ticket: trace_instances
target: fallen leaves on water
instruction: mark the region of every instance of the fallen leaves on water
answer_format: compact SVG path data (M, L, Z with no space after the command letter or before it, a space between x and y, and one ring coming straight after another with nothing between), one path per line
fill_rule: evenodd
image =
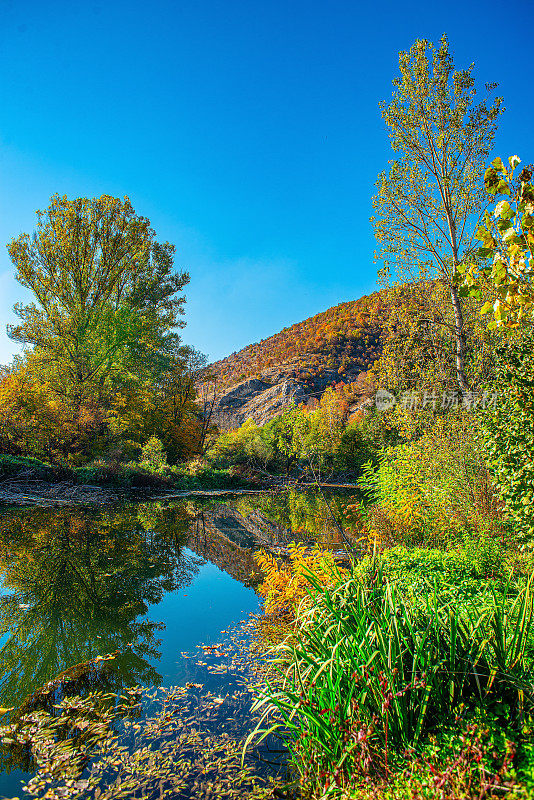
M228 632L228 639L221 643L198 646L197 651L205 660L193 662L197 681L190 680L183 686L147 689L139 686L123 689L120 695L93 693L84 698L68 697L56 704L52 713L40 711L28 714L17 726L1 728L0 734L31 749L37 765L36 775L24 786L27 796L49 800L114 800L141 797L150 800L169 797L178 800L209 798L215 800L266 800L273 797L273 790L284 786L284 768L275 769L249 752L242 761L243 743L255 721L251 712L255 684L262 669L262 658L250 657L250 640L255 624L253 619ZM181 653L183 658L195 658L189 653ZM101 656L98 661L106 661L110 656Z

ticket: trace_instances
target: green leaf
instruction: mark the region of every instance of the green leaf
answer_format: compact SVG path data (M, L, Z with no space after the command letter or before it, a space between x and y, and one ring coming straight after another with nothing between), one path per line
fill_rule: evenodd
M514 211L507 200L502 200L496 205L494 213L495 217L499 217L503 220L510 220L514 215Z

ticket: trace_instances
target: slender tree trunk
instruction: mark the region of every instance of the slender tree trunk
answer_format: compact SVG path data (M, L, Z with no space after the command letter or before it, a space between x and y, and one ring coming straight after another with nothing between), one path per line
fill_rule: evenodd
M464 322L462 307L460 298L458 294L457 286L451 280L450 287L450 294L454 312L455 324L456 360L456 372L458 383L463 395L467 394L470 390L465 371L465 345ZM449 197L447 192L447 197L445 205L452 249L453 261L455 270L460 262L456 226L452 211L449 205Z
M463 394L467 394L470 390L465 371L465 346L464 323L463 313L460 299L456 285L452 284L450 288L450 294L454 312L455 324L456 360L456 371L458 383Z

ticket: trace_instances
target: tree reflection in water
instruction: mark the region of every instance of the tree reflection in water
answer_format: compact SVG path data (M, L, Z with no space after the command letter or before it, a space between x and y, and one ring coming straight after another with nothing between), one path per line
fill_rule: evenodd
M290 540L307 539L336 548L340 537L321 497L292 492L277 496L248 496L240 499L154 502L95 510L84 508L36 509L2 509L0 515L0 591L0 707L15 707L14 717L38 707L51 712L62 695L85 695L91 691L120 692L122 688L135 685L160 686L163 681L154 664L160 658L161 642L157 633L165 626L149 617L149 609L167 594L191 584L206 558L243 585L253 587L262 579L252 554L260 547L282 552ZM0 751L0 770L31 769L28 753L18 746ZM332 497L332 507L348 521L346 500ZM95 657L118 652L114 660L95 666ZM195 623L185 618L172 620L185 629ZM221 673L218 694L224 694L224 677Z
M0 598L0 640L5 639L0 652L0 707L18 707L28 695L68 668L107 653L120 652L102 687L114 691L125 685L161 685L161 678L152 663L159 658L158 622L147 618L148 607L161 601L165 594L190 584L206 557L245 585L255 585L260 578L251 552L260 547L278 546L307 534L310 539L335 547L339 545L339 535L321 496L291 492L276 496L249 496L225 503L192 501L167 504L154 502L95 510L79 508L4 510L0 513L0 576L5 592ZM348 524L344 499L337 497L329 500L336 514ZM93 670L93 682L103 681L102 671Z
M17 707L34 691L68 668L107 653L120 651L112 670L88 672L89 683L106 683L101 688L113 690L137 684L160 685L162 679L149 661L159 657L157 632L162 625L145 617L149 606L158 603L165 594L191 583L203 560L183 552L190 518L185 505L163 507L155 503L95 511L69 508L7 511L0 516L0 572L4 593L0 600L0 634L5 640L0 652L0 706Z

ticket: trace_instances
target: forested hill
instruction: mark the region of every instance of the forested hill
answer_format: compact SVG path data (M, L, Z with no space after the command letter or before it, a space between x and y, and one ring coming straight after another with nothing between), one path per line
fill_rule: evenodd
M258 343L252 344L211 365L217 379L218 389L222 392L221 411L233 412L237 422L243 421L247 413L259 422L271 417L287 406L289 396L302 402L311 396L318 396L329 385L353 383L361 373L367 371L379 355L381 343L379 317L383 309L380 291L356 300L342 303L292 326ZM267 410L263 401L266 390L268 398L276 401ZM253 408L245 407L253 398L258 398ZM280 389L284 385L283 399ZM228 391L237 387L237 391Z
M305 382L327 371L335 371L341 381L368 368L377 356L379 345L378 313L380 308L380 293L376 292L353 301L342 303L292 326L258 343L252 344L213 364L212 369L217 375L221 386L230 387L250 377L258 375L266 370L280 368L288 371L296 380Z

